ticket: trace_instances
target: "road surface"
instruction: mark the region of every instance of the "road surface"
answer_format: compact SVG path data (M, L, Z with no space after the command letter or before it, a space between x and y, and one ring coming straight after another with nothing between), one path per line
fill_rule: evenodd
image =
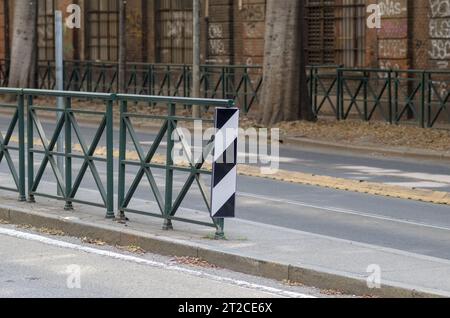
M246 220L358 242L446 259L450 259L450 208L446 206L362 194L247 177L239 177L238 188L237 217ZM359 171L357 175L356 168L366 166L373 170L400 171L405 175L420 174L424 179L412 179L415 183L432 182L448 182L441 177L450 177L450 168L438 165L424 164L407 161L378 158L370 159L358 156L326 155L322 153L293 148L283 148L281 154L285 159L282 168L307 172L314 171L318 174L344 176L363 177L383 182L402 180L409 183L411 179L398 176L375 176ZM206 211L199 192L194 190L188 196L183 204L182 208ZM155 201L144 179L136 194L137 199ZM175 173L175 194L179 191L187 178L186 174ZM155 177L162 193L164 189L164 171L153 170ZM153 139L154 133L140 133L139 137L146 148ZM4 182L8 182L9 172L3 161L0 167L0 179ZM86 181L82 184L83 188L96 190L94 179L88 175ZM130 167L127 171L127 185L132 182L137 171ZM83 130L89 141L95 130L87 125ZM44 180L51 183L55 180L49 168ZM6 130L6 119L1 119L0 126L2 132ZM104 164L99 164L98 168L103 178L105 169ZM75 173L79 168L82 162L74 159ZM54 192L57 186L39 190ZM46 128L50 134L53 125L46 124ZM39 165L39 156L36 156L36 170ZM341 169L353 165L353 170ZM447 184L440 189L447 189Z
M220 269L195 267L179 264L175 260L151 254L135 255L110 247L99 247L85 244L75 239L48 237L25 230L18 230L11 226L0 225L0 298L123 298L127 297L138 298L276 298L307 298L325 296L321 291L311 288L288 286L278 282L236 273Z

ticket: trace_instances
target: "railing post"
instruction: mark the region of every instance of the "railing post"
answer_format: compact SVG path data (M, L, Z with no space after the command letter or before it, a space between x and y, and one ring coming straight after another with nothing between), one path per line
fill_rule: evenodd
M150 69L151 71L151 93L149 94L153 95L157 95L155 93L155 80L156 82L155 74L155 70L154 65L151 65Z
M310 77L309 86L309 90L311 106L313 112L316 117L317 117L317 114L314 99L315 99L314 94L314 84L313 75L314 69L312 66L309 71L309 79Z
M119 140L119 164L118 187L118 201L119 217L124 218L123 203L124 203L125 191L126 166L124 162L126 159L126 152L127 136L126 125L125 121L126 119L124 115L128 110L127 100L121 100L120 103L120 130L119 135L120 133Z
M316 116L316 117L319 116L318 103L318 96L319 86L318 82L319 70L318 68L314 68L313 77L312 82L313 80L313 91L314 101L314 105Z
M18 107L18 118L19 140L19 201L22 202L26 201L26 188L25 167L25 151L26 153L25 146L25 127L24 96L22 91L19 96Z
M250 80L249 76L248 69L246 66L244 69L244 110L246 114L249 112L248 97L248 83Z
M209 70L208 66L205 66L204 73L204 98L208 98L209 82L208 84L209 78Z
M363 90L364 100L364 119L365 121L369 121L368 106L368 84L370 80L370 72L364 72L363 81L364 79L364 86Z
M394 107L393 103L392 88L392 73L389 69L388 74L388 104L389 110L388 108L389 116L389 123L392 125L394 122L394 111L393 107Z
M336 116L338 121L342 119L342 114L344 107L343 103L344 103L343 83L342 82L342 71L339 67L337 70L337 103Z
M148 95L152 95L151 88L151 67L149 64L147 67L147 77L148 81L147 92ZM148 105L151 106L151 104ZM144 87L143 88L144 90Z
M399 77L398 79L399 73L395 71L394 74L394 81L395 79L394 86L394 123L397 124L398 124L399 120L398 114L399 110Z
M114 151L113 147L114 147L113 108L114 103L113 99L107 100L106 111L106 133L107 171L107 200L106 205L107 209L106 218L111 219L115 218L114 209Z
M92 92L92 77L93 79L92 72L92 67L91 62L87 62L86 68L87 76L87 90L88 92Z
M224 227L225 225L225 221L222 217L221 219L216 219L215 222L216 228L215 239L217 240L221 240L225 239L225 231Z
M51 74L53 73L52 70L51 62L49 61L47 61L47 68L48 72L47 77L47 85L48 85L47 89L51 90L53 89L51 81Z
M425 128L425 112L426 92L426 73L424 70L421 75L421 99L420 108L419 123L423 129L424 128Z
M226 84L227 78L226 73L226 69L224 66L222 69L222 96L221 98L225 99L226 97L226 86L227 82Z
M166 69L167 83L167 96L171 96L171 72L170 67L168 64Z
M166 162L166 172L165 195L165 210L164 208L165 217L169 217L177 211L172 211L173 203L173 179L174 175L173 168L173 157L174 141L172 137L173 133L175 130L173 117L176 115L176 104L171 103L167 106L169 107L168 118L167 143ZM163 230L173 230L172 219L166 218L163 226Z
M34 145L34 124L32 114L33 100L33 96L28 96L27 107L27 162L28 174L28 200L31 204L35 202L35 198L32 193L33 189L34 177L34 153L32 152Z
M187 70L187 65L183 65L183 97L189 97L190 95L189 86L189 74Z
M65 206L65 210L69 211L73 209L73 205L71 201L72 183L72 132L71 109L72 105L71 104L71 98L67 96L64 100L64 105L65 127L65 145L64 149L65 159L65 187L66 193L64 194L66 202Z
M427 81L428 81L427 85L428 89L428 95L427 112L427 118L426 120L427 124L427 128L432 128L433 124L432 119L432 100L433 88L432 73L430 72L428 72ZM440 107L442 106L441 104Z

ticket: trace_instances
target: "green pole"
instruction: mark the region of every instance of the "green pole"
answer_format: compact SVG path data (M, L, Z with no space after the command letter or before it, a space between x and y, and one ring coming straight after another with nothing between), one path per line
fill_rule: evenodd
M19 201L22 202L26 201L26 197L25 164L25 125L24 120L25 122L24 105L24 97L23 93L20 93L19 98L18 108L19 142Z
M394 122L394 111L393 107L394 107L392 99L393 99L392 92L392 73L390 70L388 73L388 95L389 103L388 101L389 113L389 123L392 125Z
M426 74L425 72L426 71L422 72L421 81L421 95L420 114L420 119L419 117L421 128L425 128L425 112L426 92Z
M120 133L119 142L119 165L118 188L118 204L119 214L120 218L125 218L125 212L122 210L124 201L125 193L125 186L126 166L124 162L126 159L126 151L127 135L126 126L124 114L128 111L127 108L127 101L123 100L120 103L120 130L119 135Z
M113 100L108 100L106 107L107 107L106 112L107 121L106 126L107 160L107 202L106 206L107 210L106 218L111 219L115 218L114 209L114 148L113 150L114 145L113 114Z
M73 206L70 198L72 190L72 156L71 158L72 152L72 129L71 112L70 114L71 106L71 98L67 96L64 100L65 132L65 145L64 149L65 157L65 189L66 187L65 199L66 201L65 210L73 210Z
M370 79L370 72L364 72L363 80L364 82L364 92L363 90L364 98L364 119L365 121L369 121L370 120L368 110L368 86Z
M32 193L34 180L34 155L33 151L34 143L34 131L33 133L34 126L32 114L33 110L32 111L33 103L33 96L28 96L27 109L27 152L28 156L27 160L28 176L28 200L31 204L35 202L35 198Z
M427 117L426 122L427 128L432 128L433 124L432 113L431 111L432 107L432 100L433 88L432 73L430 72L428 72L427 81L428 81L427 86L427 90L428 94L427 99L427 109L426 114L427 112ZM441 107L444 105L440 105Z
M343 113L344 105L343 106L344 100L343 102L344 95L343 91L342 72L340 69L338 69L337 74L337 82L338 80L337 87L337 115L336 113L337 119L338 121L342 119L343 119L341 114Z
M248 70L246 66L244 69L244 108L246 115L249 111L248 98L248 81L250 80Z
M173 133L175 130L173 118L176 114L176 105L171 102L168 106L169 110L168 119L167 142L166 163L166 174L165 197L165 216L168 217L176 214L172 212L173 200L173 181L174 173L172 167L174 163L172 155L174 147L174 141L172 138ZM172 219L166 218L163 226L163 230L173 230Z
M224 240L225 238L224 226L225 224L223 217L222 219L215 219L216 230L215 237L216 240Z

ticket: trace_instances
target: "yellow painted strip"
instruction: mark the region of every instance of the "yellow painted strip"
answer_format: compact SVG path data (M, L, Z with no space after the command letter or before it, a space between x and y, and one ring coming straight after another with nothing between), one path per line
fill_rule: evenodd
M321 176L284 170L278 170L276 173L268 175L262 173L259 167L244 165L240 165L238 168L239 175L244 176L261 178L284 182L321 187L352 192L381 196L424 202L437 204L450 205L450 193L429 190L411 189L405 187L347 179L325 176ZM166 164L165 156L157 154L153 158L152 163L164 165ZM140 160L136 151L127 151L127 160L136 161ZM101 147L96 150L95 156L106 156L106 147ZM73 151L82 153L81 145L73 144ZM114 154L115 159L119 157L119 151L115 149ZM17 137L12 137L11 142L18 142ZM36 145L41 144L40 140L36 139ZM189 166L186 162L180 166ZM211 168L205 168L207 171Z

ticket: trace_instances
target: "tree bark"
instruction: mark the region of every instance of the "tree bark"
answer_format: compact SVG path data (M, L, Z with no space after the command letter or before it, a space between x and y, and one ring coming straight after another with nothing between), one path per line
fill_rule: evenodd
M11 54L11 62L9 78L9 87L26 88L32 87L34 79L36 43L37 39L36 32L37 0L32 0L30 1L14 1L14 15L13 36Z
M126 94L126 61L127 63L126 54L127 49L126 30L126 0L120 0L119 17L119 61L118 66L119 70L118 79L119 93Z
M307 120L314 121L315 117L312 110L307 83L306 66L306 52L305 48L306 36L305 6L304 1L292 0L285 0L281 1L267 0L266 30L264 68L264 80L261 106L260 123L266 126L270 126L283 121Z

